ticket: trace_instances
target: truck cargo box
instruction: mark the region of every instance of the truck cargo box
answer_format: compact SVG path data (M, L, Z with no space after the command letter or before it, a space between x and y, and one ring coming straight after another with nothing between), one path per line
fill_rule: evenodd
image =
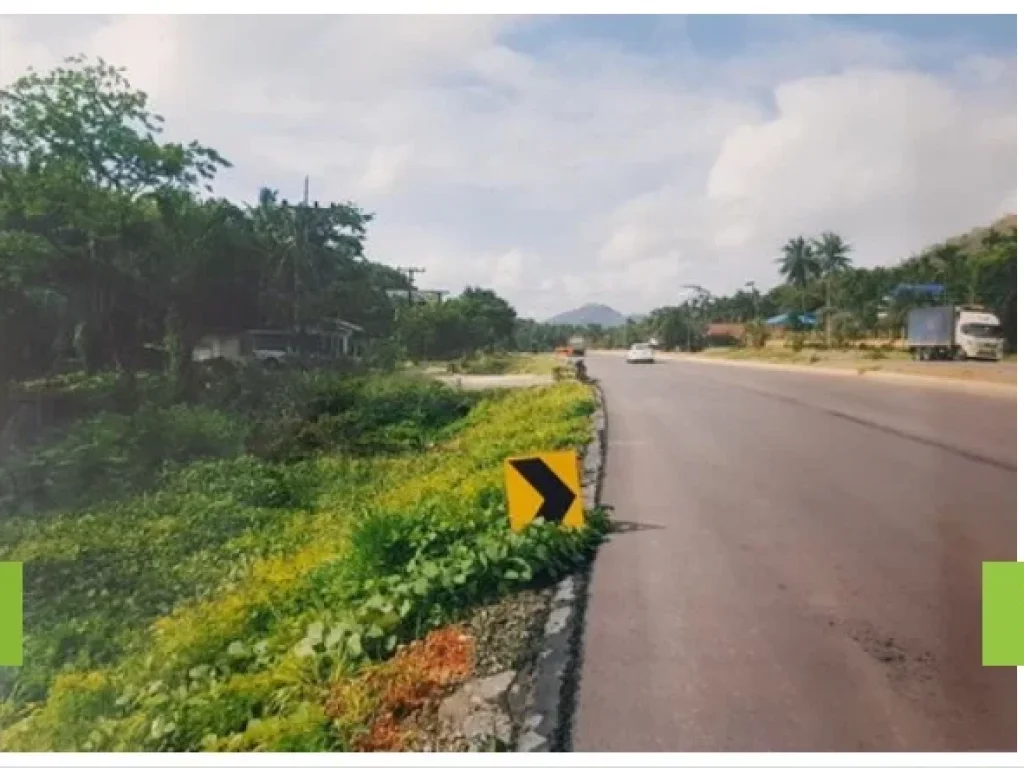
M907 346L912 347L951 346L955 344L956 308L952 306L942 306L938 307L923 307L910 310L908 318Z

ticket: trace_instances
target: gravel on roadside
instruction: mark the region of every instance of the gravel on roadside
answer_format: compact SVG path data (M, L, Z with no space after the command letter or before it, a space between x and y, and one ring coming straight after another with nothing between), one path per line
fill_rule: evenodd
M493 603L473 609L464 625L475 644L473 679L481 679L506 671L518 671L529 668L538 649L538 640L543 632L554 587L545 587L522 590L506 596ZM436 699L414 715L406 725L416 736L410 748L415 751L450 752L470 751L471 746L460 734L452 733L442 725L437 713L443 699Z

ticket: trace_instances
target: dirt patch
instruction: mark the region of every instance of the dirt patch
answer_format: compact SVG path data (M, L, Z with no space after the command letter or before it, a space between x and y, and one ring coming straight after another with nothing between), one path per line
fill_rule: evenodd
M551 375L523 374L509 374L507 375L448 375L436 377L441 381L456 387L471 390L499 388L518 388L547 385L553 383L554 379Z
M838 350L803 349L799 352L783 348L770 348L759 350L742 348L731 350L710 350L694 356L699 359L740 361L752 363L801 365L844 370L856 370L861 373L882 372L946 379L1015 385L1017 380L1015 358L1003 362L975 361L938 361L924 362L911 360L906 352L895 350Z

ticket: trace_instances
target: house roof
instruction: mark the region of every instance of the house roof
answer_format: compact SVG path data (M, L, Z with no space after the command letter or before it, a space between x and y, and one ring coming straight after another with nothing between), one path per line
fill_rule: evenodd
M775 326L789 325L791 320L791 313L783 313L767 319L764 321L766 325ZM797 317L798 321L804 325L814 326L818 323L816 316L810 313L806 313Z
M706 326L705 331L706 335L719 336L727 335L732 336L742 336L744 333L744 325L741 323L721 323L711 323Z
M356 324L340 319L331 319L323 322L323 326L333 326L337 329L346 330L353 332L363 332L364 328Z

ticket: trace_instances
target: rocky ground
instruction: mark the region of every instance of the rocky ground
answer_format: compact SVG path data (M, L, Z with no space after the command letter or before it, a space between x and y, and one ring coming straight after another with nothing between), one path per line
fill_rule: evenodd
M473 671L469 679L436 698L417 713L410 728L416 735L410 747L416 751L506 751L512 749L519 725L517 709L524 682L528 677L547 616L553 589L544 588L518 592L492 604L478 608L471 614L464 628L473 641L474 651Z

